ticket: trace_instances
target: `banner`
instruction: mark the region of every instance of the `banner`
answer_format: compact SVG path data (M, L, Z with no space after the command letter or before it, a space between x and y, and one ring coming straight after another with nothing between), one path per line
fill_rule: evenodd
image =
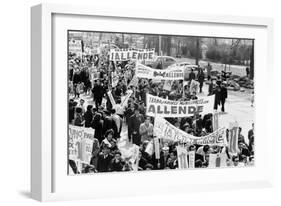
M229 138L229 143L228 148L229 146L229 152L233 154L237 154L239 152L238 143L239 127L237 122L232 122L234 123L230 123L228 136Z
M92 153L93 142L95 130L91 128L87 128L70 125L69 126L69 159L71 159L75 161L78 160L87 164L89 164L91 159Z
M188 152L189 160L189 168L193 168L191 169L195 168L195 151L190 151Z
M121 61L136 60L141 61L145 60L149 60L152 61L154 58L155 53L155 49L112 49L110 50L109 59L112 61Z
M190 93L193 94L195 92L197 95L199 92L199 87L200 83L199 82L192 79L190 85Z
M183 67L172 67L164 70L158 69L154 69L144 65L137 63L135 73L137 77L142 78L146 78L156 80L183 80Z
M133 91L131 90L127 90L126 95L121 97L121 106L123 107L127 106L128 102L128 101L130 97L133 93Z
M111 77L112 82L112 86L113 88L116 87L119 81L119 75L118 77L117 72L112 72L111 75L112 79Z
M212 133L205 136L198 137L188 134L185 132L177 128L173 125L163 118L157 116L155 117L154 128L154 136L164 139L176 142L185 143L192 145L196 144L201 145L212 145L225 146L227 145L226 136L226 130L225 128L221 128L217 130Z
M195 114L204 114L213 113L215 95L203 97L198 97L200 98L196 100L186 101L176 101L164 99L159 97L148 94L147 93L146 104L147 108L146 111L146 115L150 116L155 117L156 115L162 117L185 117L192 116Z
M179 146L176 147L177 151L178 163L178 168L181 169L187 169L188 167L187 155L187 151L185 147Z
M116 105L116 103L112 95L112 94L111 90L107 92L107 94L112 105L112 107Z

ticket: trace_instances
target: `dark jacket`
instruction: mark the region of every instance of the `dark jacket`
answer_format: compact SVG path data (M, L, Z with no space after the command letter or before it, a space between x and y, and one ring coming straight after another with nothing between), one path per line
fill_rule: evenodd
M223 86L221 88L221 98L224 102L225 99L227 99L227 88Z
M117 130L117 126L115 122L111 116L107 116L106 118L105 116L103 127L103 133L104 135L106 131L110 129L113 129L114 133L114 136L116 136L118 131Z
M113 158L114 157L110 154L108 154L105 158L104 154L99 154L97 162L97 171L100 172L108 172L110 169L110 164Z
M91 111L87 111L84 113L85 127L91 127L93 119L93 113Z

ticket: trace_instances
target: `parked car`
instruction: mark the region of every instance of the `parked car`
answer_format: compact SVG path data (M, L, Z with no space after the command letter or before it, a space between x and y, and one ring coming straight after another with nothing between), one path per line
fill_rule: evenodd
M153 61L146 61L145 64L150 67L157 69L165 69L170 66L176 63L177 61L174 57L168 56L156 56Z
M189 78L189 74L191 73L191 69L193 69L193 71L195 74L196 80L197 78L197 77L199 70L200 67L198 65L192 64L188 62L179 62L174 64L170 67L177 66L184 66L184 79L186 82ZM204 73L205 78L207 78L207 70L204 68L202 68Z

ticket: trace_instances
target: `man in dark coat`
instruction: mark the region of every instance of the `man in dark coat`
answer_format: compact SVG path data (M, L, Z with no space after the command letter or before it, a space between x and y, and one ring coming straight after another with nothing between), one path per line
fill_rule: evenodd
M219 85L217 85L214 91L215 97L215 102L214 109L217 110L218 109L218 105L220 105L221 101L221 86Z
M91 127L93 119L93 115L92 110L93 106L92 105L88 105L87 107L87 111L84 113L85 127Z
M112 117L110 112L106 110L105 113L106 117L105 115L103 126L103 134L107 133L105 132L111 129L114 131L114 138L116 138L118 133L117 126L115 122Z
M137 145L140 145L141 143L141 136L139 132L140 126L140 124L144 122L144 118L143 115L140 114L139 109L137 106L134 111L134 115L133 115L129 118L128 127L128 132L129 140L133 139L132 140L132 142Z
M223 82L221 86L221 105L222 103L221 110L223 112L225 112L225 108L224 107L225 101L227 98L227 93L226 82Z
M110 171L111 162L113 158L113 157L110 153L110 149L105 145L102 149L102 154L101 152L98 156L97 165L97 171L100 172L106 172Z
M95 81L95 84L93 88L92 87L93 100L95 103L96 108L97 108L101 105L103 96L104 94L104 89L100 83L99 79L96 83Z
M200 90L199 92L202 93L202 89L205 77L204 73L202 68L200 68L197 76L198 78L198 80L200 84L199 86Z
M194 74L193 69L191 69L191 73L189 75L189 81L194 80L195 80L195 72Z

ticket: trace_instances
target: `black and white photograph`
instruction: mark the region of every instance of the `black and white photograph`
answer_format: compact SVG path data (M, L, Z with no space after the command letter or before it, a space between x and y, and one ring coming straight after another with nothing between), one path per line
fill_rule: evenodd
M147 170L178 170L247 167L255 166L255 134L254 130L255 118L254 49L255 39L240 38L197 36L185 36L112 32L67 30L68 52L67 72L68 76L68 137L67 141L68 163L68 175L78 175L88 173L129 172L141 172Z

